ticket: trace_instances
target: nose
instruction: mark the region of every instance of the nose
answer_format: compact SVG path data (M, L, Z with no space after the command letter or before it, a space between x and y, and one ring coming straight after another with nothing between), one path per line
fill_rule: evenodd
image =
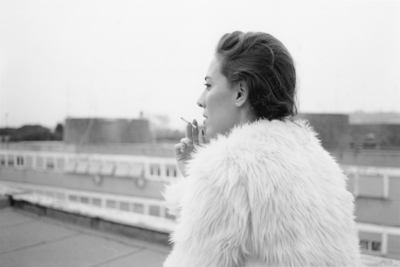
M204 91L201 95L197 101L197 105L202 108L205 108L205 95L206 91Z

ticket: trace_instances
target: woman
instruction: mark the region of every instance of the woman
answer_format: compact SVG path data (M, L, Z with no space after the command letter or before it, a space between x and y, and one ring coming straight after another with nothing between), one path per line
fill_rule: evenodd
M178 165L186 179L168 187L165 194L171 213L177 215L177 227L170 237L175 246L163 265L169 267L224 266L359 266L359 251L357 234L353 214L353 197L346 189L346 178L337 164L321 146L312 129L303 121L292 119L296 115L295 96L296 75L292 58L282 43L269 34L233 32L225 35L220 40L206 76L206 87L197 103L204 111L206 132L198 131L198 127L187 124L187 136L175 148ZM203 145L205 139L211 141Z

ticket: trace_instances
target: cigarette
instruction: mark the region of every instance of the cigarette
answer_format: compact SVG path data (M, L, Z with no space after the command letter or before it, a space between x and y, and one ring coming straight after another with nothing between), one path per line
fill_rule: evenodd
M197 128L194 124L188 121L182 117L181 118L182 120L187 123L192 125L193 128Z

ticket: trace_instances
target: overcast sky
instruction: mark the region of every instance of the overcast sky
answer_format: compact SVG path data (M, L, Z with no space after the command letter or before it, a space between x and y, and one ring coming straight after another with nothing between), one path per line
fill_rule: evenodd
M363 110L367 112L388 111L400 112L400 1L187 1L148 0L144 1L84 1L0 0L0 127L28 124L40 124L51 127L68 117L137 118L142 110L148 117L156 114L169 115L172 127L184 126L179 117L196 118L202 121L202 110L196 106L196 101L204 88L204 78L218 40L224 33L236 30L268 32L282 41L294 57L298 73L298 95L301 112L344 113Z

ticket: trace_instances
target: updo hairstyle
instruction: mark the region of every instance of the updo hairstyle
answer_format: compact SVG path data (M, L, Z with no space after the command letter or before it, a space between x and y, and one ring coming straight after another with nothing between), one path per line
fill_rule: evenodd
M280 120L297 115L297 110L295 101L296 91L296 74L293 60L290 54L284 45L278 40L270 34L259 32L249 32L245 33L237 31L223 35L216 48L216 55L221 64L221 73L227 78L231 85L234 85L241 81L247 82L249 92L248 99L257 119Z

